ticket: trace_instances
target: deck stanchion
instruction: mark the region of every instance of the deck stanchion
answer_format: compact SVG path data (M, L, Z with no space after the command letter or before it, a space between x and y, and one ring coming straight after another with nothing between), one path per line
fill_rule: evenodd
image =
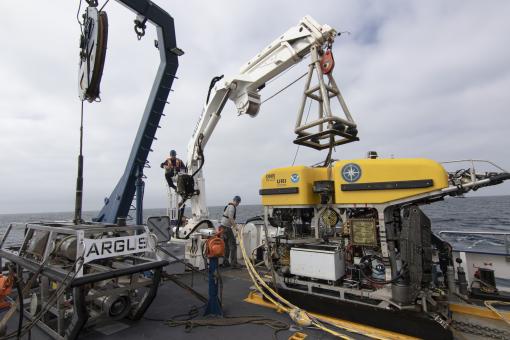
M209 260L209 268L208 272L209 274L208 278L209 290L208 302L204 315L212 315L223 316L223 313L220 301L218 295L218 257L210 257Z

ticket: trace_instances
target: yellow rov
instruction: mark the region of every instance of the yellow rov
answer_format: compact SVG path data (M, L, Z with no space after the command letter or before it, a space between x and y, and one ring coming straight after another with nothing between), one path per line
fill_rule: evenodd
M262 176L260 193L264 212L262 224L265 232L264 253L257 261L264 261L271 272L272 282L281 297L309 311L363 324L421 338L451 338L453 329L471 323L465 319L475 315L466 309L465 300L483 309L485 300L509 301L510 294L496 288L496 278L506 276L506 267L481 268L478 278L470 268L474 261L432 232L431 222L419 206L434 202L448 196L460 196L471 190L498 184L510 178L509 173L489 162L498 172L481 172L475 169L475 161L470 161L470 167L448 173L443 165L433 160L421 158L399 159L382 159L373 154L365 159L340 160L321 167L295 166L272 169ZM506 332L503 319L489 325L496 330ZM487 326L487 316L477 321Z

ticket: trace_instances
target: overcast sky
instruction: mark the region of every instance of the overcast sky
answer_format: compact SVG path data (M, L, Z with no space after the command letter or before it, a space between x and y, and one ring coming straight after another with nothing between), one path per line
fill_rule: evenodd
M243 64L307 14L339 31L350 31L337 39L333 50L336 62L334 76L359 127L359 142L336 148L334 158L349 159L363 157L368 150L377 150L382 157L426 157L440 161L469 158L489 159L510 170L510 85L510 1L273 1L160 1L156 1L174 17L178 46L186 52L179 60L178 77L154 144L149 159L153 167L147 171L145 202L147 208L167 207L163 173L158 165L173 147L184 160L186 147L202 108L210 79L218 74L235 75ZM76 21L77 1L0 1L2 20L0 35L0 213L73 211L79 135L79 100L77 94L77 82L79 27ZM98 210L121 176L159 63L159 55L154 47L155 31L151 26L142 41L137 41L133 28L134 14L113 0L105 7L109 17L109 41L102 86L102 103L85 104L85 175L84 210ZM237 116L232 102L226 105L220 122L206 149L205 177L209 205L220 205L239 193L244 203L259 204L260 176L270 168L291 165L296 151L293 130L303 87L301 82L262 106L258 117ZM263 100L305 71L307 64L303 62L262 91ZM301 147L295 164L312 164L324 159L327 153ZM497 187L481 190L477 194L510 195L510 182Z

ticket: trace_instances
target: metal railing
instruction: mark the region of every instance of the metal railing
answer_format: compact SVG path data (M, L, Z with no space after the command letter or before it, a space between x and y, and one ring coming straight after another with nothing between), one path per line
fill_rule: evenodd
M504 238L504 246L505 252L503 253L506 257L506 261L510 262L510 232L490 231L452 231L449 230L445 231L439 231L439 236L443 239L442 235L467 235L467 236L471 235L494 236L503 236Z
M462 160L455 160L439 162L442 164L462 163L469 163L471 166L472 171L473 169L473 173L475 173L475 163L485 163L490 165L502 172L507 173L508 173L508 171L491 161L486 160L472 159L466 159Z

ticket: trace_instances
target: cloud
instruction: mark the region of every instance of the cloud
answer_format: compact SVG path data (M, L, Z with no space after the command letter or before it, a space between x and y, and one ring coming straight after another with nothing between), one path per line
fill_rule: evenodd
M510 70L508 66L510 51L504 33L509 31L510 4L503 2L449 1L406 2L400 1L325 1L320 4L305 1L259 2L219 1L203 2L194 0L179 3L159 2L175 19L178 46L187 53L179 60L178 77L173 88L150 158L153 167L147 170L145 207L165 207L167 203L163 176L158 166L172 147L185 159L187 144L202 109L210 79L219 74L234 75L246 61L307 14L346 33L337 38L334 48L336 64L334 75L359 127L361 141L337 148L334 158L361 158L369 150L376 150L385 157L427 157L438 160L461 158L491 159L510 170L508 147ZM0 73L3 80L0 86L0 174L1 181L0 212L47 211L72 210L78 147L79 107L76 86L79 28L76 22L77 2L61 1L54 2L50 15L40 15L49 9L41 3L0 4L1 13L7 13L1 35ZM101 209L103 198L110 194L122 173L159 63L159 56L153 44L155 33L151 27L144 38L138 42L133 31L133 14L114 1L107 5L110 27L106 65L102 85L102 102L85 105L85 210ZM301 82L263 105L257 118L237 117L233 103L227 103L219 124L207 147L205 171L208 204L221 205L235 193L240 194L246 203L258 203L259 178L270 168L290 165L296 153L293 130L303 86ZM263 100L305 71L307 65L303 62L262 91ZM323 160L327 153L299 148L295 164L311 164ZM478 192L484 194L509 194L510 183Z

